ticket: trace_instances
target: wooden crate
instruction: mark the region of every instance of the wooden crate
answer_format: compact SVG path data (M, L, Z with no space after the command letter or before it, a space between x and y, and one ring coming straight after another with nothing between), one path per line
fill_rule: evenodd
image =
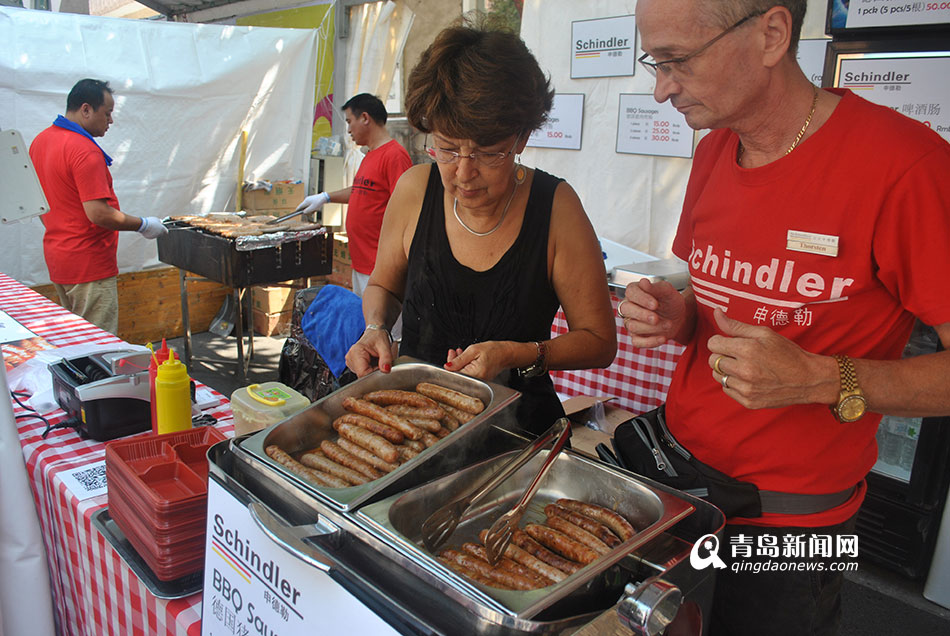
M266 313L254 308L253 313L253 324L255 333L260 335L269 336L285 337L289 334L292 317L292 310L283 311L274 313Z
M127 342L139 344L183 336L184 332L181 315L178 268L166 267L145 271L118 275L119 326L117 335ZM193 333L205 332L221 306L225 296L233 292L231 288L212 281L187 281L190 325ZM38 293L59 303L55 289L51 284L34 288Z

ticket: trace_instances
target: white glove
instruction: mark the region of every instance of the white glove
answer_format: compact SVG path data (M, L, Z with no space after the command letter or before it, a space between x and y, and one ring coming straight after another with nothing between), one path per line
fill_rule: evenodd
M321 209L326 203L330 202L330 195L326 191L321 193L308 196L298 205L295 211L299 212L302 211L307 214L313 213Z
M155 239L169 232L162 222L158 217L151 216L149 217L143 217L141 226L137 231L148 239Z

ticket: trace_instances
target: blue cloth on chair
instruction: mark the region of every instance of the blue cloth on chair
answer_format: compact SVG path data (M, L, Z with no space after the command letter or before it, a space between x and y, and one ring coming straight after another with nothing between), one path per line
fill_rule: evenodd
M301 320L301 328L314 348L327 364L333 374L338 378L346 368L345 355L350 347L359 339L365 328L361 299L350 290L334 285L325 285L319 292L306 311Z

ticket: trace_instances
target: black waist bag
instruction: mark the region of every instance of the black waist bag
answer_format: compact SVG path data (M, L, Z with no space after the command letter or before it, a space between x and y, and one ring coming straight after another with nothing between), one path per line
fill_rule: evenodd
M699 461L680 445L670 433L665 423L665 406L661 406L619 425L614 432L613 445L618 461L624 468L674 488L705 499L720 509L728 517L756 518L762 515L762 506L758 488L755 484L737 480Z

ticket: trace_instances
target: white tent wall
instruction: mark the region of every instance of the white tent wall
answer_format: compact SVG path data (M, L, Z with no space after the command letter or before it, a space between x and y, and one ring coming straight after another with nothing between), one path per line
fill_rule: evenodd
M652 93L655 79L638 65L634 76L601 78L571 79L571 21L635 14L636 0L525 0L520 34L559 93L585 94L581 150L527 148L521 157L525 164L539 167L568 181L578 193L599 236L657 256L669 256L682 205L692 159L623 154L615 152L620 93ZM826 0L809 0L802 38L819 38L824 36Z
M0 128L20 130L27 144L65 110L66 95L77 79L92 77L109 81L116 98L113 127L98 142L114 160L111 170L120 207L131 215L161 215L231 210L235 208L241 130L249 131L244 175L248 179L308 179L316 50L314 30L227 26L114 19L0 7ZM30 222L2 226L0 233L0 270L30 286L49 282L42 251L42 224L35 218ZM118 261L121 273L158 266L155 243L128 231L120 234Z

